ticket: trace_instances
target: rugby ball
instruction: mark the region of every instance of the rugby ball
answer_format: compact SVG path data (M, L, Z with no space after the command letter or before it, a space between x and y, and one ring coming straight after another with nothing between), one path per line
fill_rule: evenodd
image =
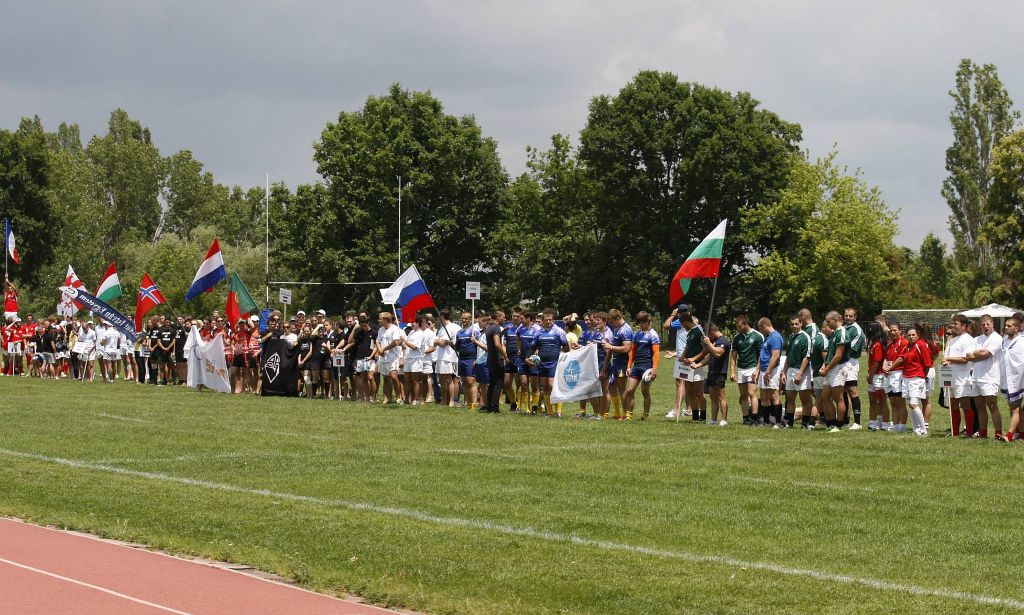
M534 354L527 358L526 361L528 364L535 367L541 365L541 360L538 355Z
M642 377L642 381L646 383L650 383L653 377L654 377L655 373L653 369L648 369L643 372Z

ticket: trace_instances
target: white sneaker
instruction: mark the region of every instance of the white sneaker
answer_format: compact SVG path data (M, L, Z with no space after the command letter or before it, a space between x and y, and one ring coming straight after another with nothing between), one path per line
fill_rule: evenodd
M851 430L861 430L862 426L858 423L855 422L850 425L848 429Z
M722 420L718 423L719 427L727 427L728 424L726 420Z
M868 426L869 431L877 431L879 427L878 428L878 423L874 420L870 420Z
M682 414L684 416L688 416L686 417L692 416L692 412L690 409L686 409Z
M920 437L927 437L928 434L927 429L924 428L914 429L915 436L916 435Z
M671 410L666 414L664 418L667 419L676 419L679 415L678 411L673 409L674 410Z
M708 418L706 422L707 425L715 425L717 422L713 419Z

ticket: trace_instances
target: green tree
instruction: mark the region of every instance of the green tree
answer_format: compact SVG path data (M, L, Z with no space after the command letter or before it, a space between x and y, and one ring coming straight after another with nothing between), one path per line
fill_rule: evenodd
M12 265L11 277L17 284L28 285L34 284L43 270L52 260L52 245L61 232L61 220L55 214L50 187L51 160L47 137L38 116L31 119L23 118L17 131L0 130L0 215L12 220L22 265Z
M993 248L994 259L992 265L995 281L992 291L992 299L1018 305L1024 305L1024 229L1024 151L1024 129L1002 139L993 152L992 170L993 174L993 187L990 202L991 215L983 230L984 238Z
M765 252L787 239L786 235L761 237L760 243L744 243L737 234L741 213L774 200L785 184L801 133L799 126L782 120L745 92L734 94L696 84L680 82L674 74L643 70L614 96L601 95L591 101L587 123L581 134L580 157L601 187L595 203L597 217L607 232L599 247L605 261L616 265L605 269L603 285L608 302L635 309L665 305L669 279L694 246L724 218L729 220L719 292L727 294L734 273L741 273L748 265L748 255Z
M945 245L934 233L928 233L922 242L916 260L917 277L921 288L928 293L939 299L947 299L949 295L949 281L950 271L953 266L952 260L947 254Z
M402 263L417 264L436 300L443 303L462 295L466 279L479 279L485 283L496 274L484 250L506 193L508 178L501 165L494 140L483 136L473 117L446 115L441 102L429 92L409 92L395 83L386 95L369 97L361 110L340 113L337 122L328 123L315 147L315 160L326 183L327 205L333 216L321 218L319 223L333 226L316 244L308 240L302 245L308 254L337 254L338 259L312 258L296 271L312 281L369 281L394 279L397 275L398 224L402 224ZM397 217L398 175L404 183L401 220ZM308 199L297 199L289 215L297 215ZM363 291L367 301L377 290ZM309 206L320 209L321 204L312 199Z
M600 282L604 272L597 250L605 234L604 226L598 223L594 203L598 187L571 147L568 137L556 134L552 138L552 147L544 152L528 147L527 171L510 185L508 205L503 209L489 249L502 274L500 285L489 298L502 305L514 305L526 300L537 306L555 307L561 312L578 311L601 304L606 289Z
M868 186L858 174L849 175L836 165L834 153L813 163L801 156L795 158L788 185L774 202L745 212L742 219L748 242L769 242L785 225L793 238L791 242L777 246L762 256L750 273L755 282L763 282L769 293L763 298L760 312L780 316L787 316L801 307L809 307L817 314L851 305L858 307L862 314L875 314L890 300L895 277L891 266L898 256L894 241L896 230L896 214L887 207L877 188Z
M160 192L165 175L165 163L152 141L150 131L139 122L131 119L123 109L116 109L111 115L108 125L108 133L102 137L94 137L86 148L90 159L99 169L104 201L106 205L105 219L108 223L108 231L103 237L104 252L107 252L123 238L134 240L151 240L155 238L162 215Z
M1001 139L1010 133L1020 114L1012 109L1014 103L998 77L996 66L989 64L978 66L969 59L962 59L957 71L955 88L949 92L955 103L950 118L953 134L953 142L946 152L946 169L950 175L943 181L942 194L951 209L949 225L955 240L954 253L959 255L962 264L975 274L979 285L989 282L990 278L988 266L993 255L991 247L982 236L982 229L991 221L992 213L989 201L993 180L992 162L994 149Z

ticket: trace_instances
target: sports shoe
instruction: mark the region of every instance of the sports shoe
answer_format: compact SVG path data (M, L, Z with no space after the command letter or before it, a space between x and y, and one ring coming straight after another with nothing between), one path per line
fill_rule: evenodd
M919 436L920 437L926 437L928 436L928 432L926 428L923 427L918 429L914 430L915 435Z
M873 420L870 420L868 426L868 430L874 432L874 431L878 431L879 427L877 422Z
M683 411L682 416L692 416L692 411L689 409L687 409Z
M839 427L834 425L830 427L824 432L829 433L838 433L841 431Z
M720 420L718 424L719 427L723 427L723 428L728 426L728 424L726 420Z
M706 422L707 425L715 425L717 422L713 419L708 418Z
M850 430L856 431L857 430L861 430L862 426L858 423L854 422L854 423L850 424L848 428Z
M588 418L587 414L581 411L576 413L575 418L580 419L584 419Z
M671 410L667 413L666 414L664 418L669 420L673 420L679 417L679 413L677 410L673 409L674 410Z

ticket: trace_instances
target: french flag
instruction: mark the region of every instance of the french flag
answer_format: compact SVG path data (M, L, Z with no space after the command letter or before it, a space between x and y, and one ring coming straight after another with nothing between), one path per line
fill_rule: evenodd
M16 246L16 242L12 227L9 219L5 218L4 220L5 224L5 242L8 254L15 264L20 264L20 258Z
M418 313L423 309L436 308L427 288L415 265L408 268L389 288L381 290L382 301L387 304L397 305L401 307L402 322L414 322Z
M186 294L185 299L190 301L205 292L212 292L215 285L222 280L227 278L226 270L217 238L215 238L204 260L200 266L191 285Z

